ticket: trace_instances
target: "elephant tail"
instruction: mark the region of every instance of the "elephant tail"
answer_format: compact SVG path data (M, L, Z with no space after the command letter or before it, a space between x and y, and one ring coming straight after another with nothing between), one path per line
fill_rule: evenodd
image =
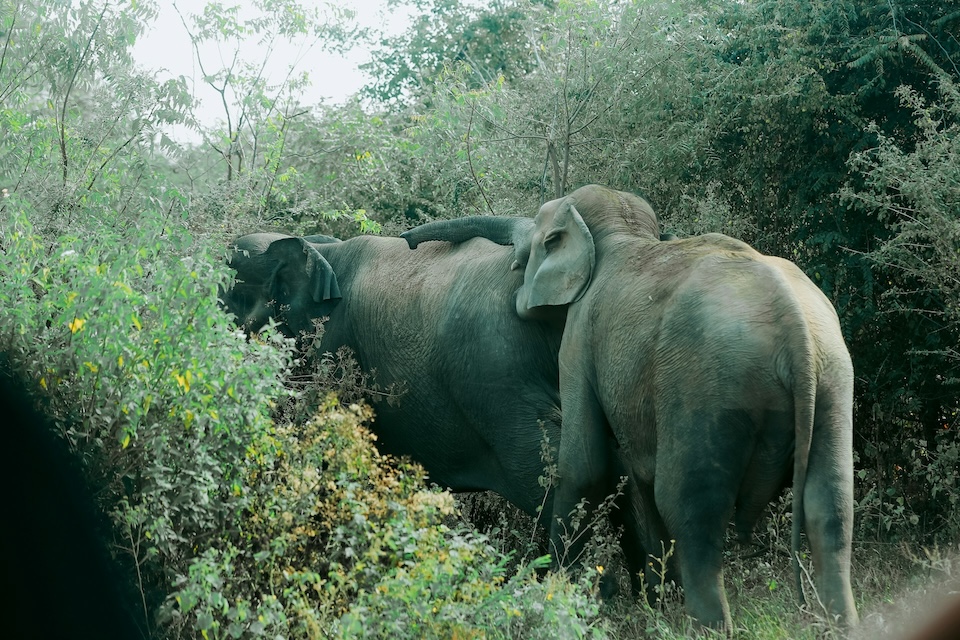
M795 580L800 602L804 603L800 557L801 534L804 528L805 516L804 501L805 487L815 419L816 391L816 371L810 335L804 322L802 328L796 333L802 337L802 344L796 345L794 367L794 405L795 439L793 483L793 507L791 547Z
M401 233L400 237L405 239L412 250L420 243L433 240L460 243L476 237L483 237L497 244L504 245L514 245L522 241L533 224L533 219L502 216L468 216L460 218L430 222Z

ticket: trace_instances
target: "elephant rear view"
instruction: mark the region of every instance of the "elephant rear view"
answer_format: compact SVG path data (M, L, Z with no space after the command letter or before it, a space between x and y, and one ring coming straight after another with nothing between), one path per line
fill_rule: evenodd
M653 556L674 541L688 612L705 625L733 629L722 578L722 549L725 527L733 516L741 538L748 538L768 502L788 483L793 468L794 508L793 551L798 588L800 528L806 531L812 551L821 599L830 612L851 625L858 620L849 579L853 510L852 431L852 367L834 308L822 293L792 262L760 254L744 243L716 233L681 240L662 236L650 205L634 195L590 184L542 206L528 235L514 251L525 276L516 297L516 312L525 319L567 314L559 358L562 423L554 512L564 518L584 498L595 507L621 464L634 484L633 508L641 525L634 542ZM552 543L562 550L568 520L553 523ZM566 558L577 558L583 543L566 546Z

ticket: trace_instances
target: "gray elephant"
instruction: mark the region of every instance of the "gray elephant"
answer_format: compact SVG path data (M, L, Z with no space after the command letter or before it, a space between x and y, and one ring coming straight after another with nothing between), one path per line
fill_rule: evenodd
M340 242L315 243L281 234L256 233L234 240L230 263L236 272L236 284L220 294L223 305L247 331L257 331L272 317L283 333L291 337L313 331L315 319L328 316L320 346L322 352L350 346L364 371L375 371L379 385L398 383L406 388L395 403L377 402L373 427L382 451L411 457L422 464L433 481L456 490L494 490L532 516L547 498L537 479L543 474L541 421L554 448L559 441L560 422L557 355L563 327L520 320L513 311L512 294L522 284L522 273L509 268L515 258L512 250L481 238L455 246L437 244L421 252L411 252L402 239L364 236Z
M517 224L529 234L515 254L525 273L515 299L517 317L542 319L552 313L566 317L559 359L563 417L554 512L563 517L583 497L596 506L609 484L610 471L625 466L635 487L632 499L640 547L656 552L674 540L688 612L705 625L733 629L722 578L721 555L725 526L733 516L740 537L748 539L765 506L784 487L793 469L794 511L793 547L798 586L800 570L797 557L802 526L812 549L820 597L829 611L851 625L858 620L850 583L853 490L852 445L852 366L833 307L819 289L792 262L760 254L740 241L718 234L661 242L655 215L645 200L592 184L542 206L531 229L525 221ZM465 241L475 235L507 237L500 219L490 235L483 232L483 217L432 223L404 234L413 247L427 240ZM553 544L559 544L567 521L559 519L552 526Z

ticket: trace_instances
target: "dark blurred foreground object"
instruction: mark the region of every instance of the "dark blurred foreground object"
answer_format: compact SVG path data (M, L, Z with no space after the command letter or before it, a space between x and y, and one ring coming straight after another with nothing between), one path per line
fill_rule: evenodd
M960 640L960 595L954 594L944 605L937 610L937 615L919 631L909 636L908 640Z
M109 554L104 534L110 530L105 516L98 512L77 460L71 455L65 441L57 435L50 420L35 409L33 399L5 353L0 353L0 404L4 457L0 475L6 498L0 535L0 635L7 638L80 639L86 638L135 640L147 636L136 624L137 612L121 571Z

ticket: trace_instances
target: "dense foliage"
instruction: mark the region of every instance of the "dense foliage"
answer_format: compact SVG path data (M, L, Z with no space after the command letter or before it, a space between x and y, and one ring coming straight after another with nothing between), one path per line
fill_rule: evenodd
M109 545L123 568L144 636L175 637L584 637L609 631L595 597L597 571L577 581L534 573L541 561L517 557L457 520L450 496L427 488L417 466L380 457L368 432L370 412L327 396L328 382L294 385L290 371L303 370L290 345L268 332L252 341L235 331L216 305L217 290L230 279L222 263L224 239L256 228L349 235L373 230L398 231L424 220L478 213L532 215L541 203L591 181L640 193L653 203L666 229L682 235L721 230L798 263L836 305L856 368L857 541L954 544L960 537L960 188L960 6L956 2L613 0L500 0L482 5L444 0L409 0L419 15L399 37L363 34L337 5L261 0L248 16L216 2L182 20L196 43L217 42L227 52L284 38L333 49L369 37L376 52L362 96L341 105L302 105L304 80L293 65L285 81L268 83L255 62L200 60L205 86L224 104L223 122L197 123L192 89L184 79L160 82L133 63L132 47L156 13L151 2L0 0L0 348L29 381L83 467L110 522ZM629 632L670 637L660 609L616 615ZM762 592L773 592L786 579L769 563L742 572ZM786 526L782 505L773 514L767 537L774 548ZM177 131L192 130L201 144L178 142ZM772 617L747 612L758 629Z
M526 12L531 70L519 78L503 76L477 88L466 64L452 65L422 88L412 125L396 131L417 145L417 157L434 169L434 203L419 210L427 216L482 212L531 214L540 202L592 181L642 193L655 205L668 229L684 235L718 230L743 238L763 251L795 260L822 288L838 308L857 372L855 425L862 535L885 540L887 535L956 538L959 385L957 308L958 200L957 151L960 7L953 3L816 3L773 0L747 3L559 2L553 5L516 2Z

